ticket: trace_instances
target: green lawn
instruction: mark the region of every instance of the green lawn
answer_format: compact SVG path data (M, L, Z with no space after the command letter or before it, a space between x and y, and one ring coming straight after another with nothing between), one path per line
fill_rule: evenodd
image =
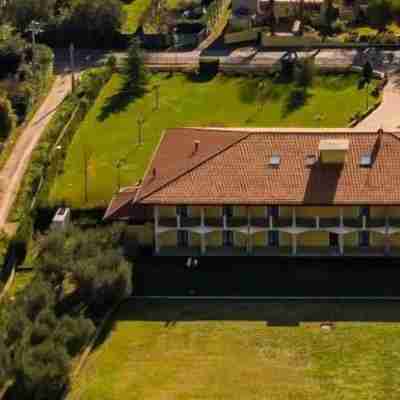
M183 74L176 74L170 77L165 74L153 75L148 86L148 92L140 99L115 101L121 85L120 77L116 74L103 90L75 136L68 152L63 175L58 176L50 194L50 203L64 201L75 207L105 205L110 199L117 186L117 169L115 165L118 159L127 160L121 169L121 186L133 184L142 176L163 130L167 128L187 126L202 126L271 127L277 126L326 127L335 127L346 126L355 111L365 109L365 92L357 89L358 75L334 75L317 78L313 87L309 89L305 105L297 107L288 107L290 95L294 89L294 84L277 84L271 85L271 81L264 79L265 85L272 88L268 98L263 106L257 95L259 91L259 78L218 76L211 80L191 79ZM84 189L84 166L83 159L84 147L91 156L88 171L88 182L89 204L83 204ZM140 115L144 117L144 144L138 146L138 127L137 122ZM155 94L153 88L155 84L160 85L160 107L158 111L154 110L155 102Z
M137 400L184 400L188 399L249 400L394 400L400 398L400 332L398 303L339 304L329 303L196 303L144 303L132 301L125 304L117 314L115 322L106 336L93 352L81 374L74 384L68 400ZM322 331L317 320L328 317L334 320L363 322L338 322L332 331ZM386 323L372 321L396 321Z
M139 26L140 19L143 14L149 6L152 0L134 0L127 4L123 3L123 8L127 14L127 18L123 30L124 33L135 33Z

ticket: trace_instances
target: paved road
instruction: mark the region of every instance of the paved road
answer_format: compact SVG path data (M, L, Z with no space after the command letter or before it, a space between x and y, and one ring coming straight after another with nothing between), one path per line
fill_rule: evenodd
M0 230L4 229L7 219L25 173L29 164L32 153L39 141L44 131L46 126L71 88L70 80L68 76L62 75L58 75L47 97L39 109L23 131L18 140L9 158L0 173Z

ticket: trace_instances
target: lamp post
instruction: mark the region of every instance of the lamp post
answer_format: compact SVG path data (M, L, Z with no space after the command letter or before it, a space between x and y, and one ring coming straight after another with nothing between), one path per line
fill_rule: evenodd
M143 142L143 133L142 131L144 122L145 122L144 118L141 116L140 116L137 121L138 127L138 143L140 146Z
M31 32L32 38L32 64L33 70L35 73L36 59L36 35L44 31L41 27L41 23L37 21L33 20L32 20L27 29L28 32Z
M159 103L160 97L160 85L158 84L153 87L155 92L155 110L159 110L160 102Z

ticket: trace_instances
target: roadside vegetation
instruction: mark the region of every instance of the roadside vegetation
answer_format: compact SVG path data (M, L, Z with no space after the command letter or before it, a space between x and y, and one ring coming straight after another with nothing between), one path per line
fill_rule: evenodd
M71 227L65 231L52 231L46 235L38 238L40 251L33 267L35 272L30 282L15 293L1 308L0 323L2 330L0 341L0 387L9 384L7 399L57 399L68 383L73 360L87 343L94 333L96 324L100 322L106 312L130 291L131 279L131 267L124 255L122 245L124 230L114 227L84 231ZM97 252L102 247L102 253Z

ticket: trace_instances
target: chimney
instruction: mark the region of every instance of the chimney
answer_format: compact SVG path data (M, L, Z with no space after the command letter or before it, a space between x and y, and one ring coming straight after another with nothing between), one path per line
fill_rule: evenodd
M157 171L155 167L154 169L153 167L152 174L153 179L155 179L157 175Z
M319 144L320 160L323 164L343 164L345 161L346 155L349 149L349 139L338 139L322 139Z
M198 152L200 144L200 140L195 140L194 143L194 149L193 154L196 154Z

